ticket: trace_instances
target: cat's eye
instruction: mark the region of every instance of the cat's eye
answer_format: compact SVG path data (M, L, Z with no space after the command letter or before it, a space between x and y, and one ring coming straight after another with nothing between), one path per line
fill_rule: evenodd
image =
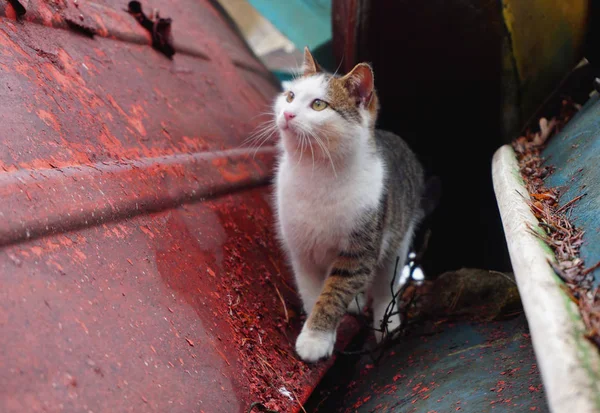
M312 102L311 107L312 109L316 111L321 111L328 107L329 105L325 102L319 99L316 99Z
M287 92L287 97L286 99L288 103L291 103L294 99L295 96L293 92L292 91L288 91L290 92Z

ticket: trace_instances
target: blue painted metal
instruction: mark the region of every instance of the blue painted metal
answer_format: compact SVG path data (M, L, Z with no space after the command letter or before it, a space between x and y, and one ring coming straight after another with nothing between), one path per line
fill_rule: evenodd
M268 20L284 35L301 50L304 46L308 46L311 50L319 47L330 41L332 37L331 10L331 0L249 0L250 4L255 8Z
M544 391L531 344L525 316L521 315L510 320L487 323L445 323L437 327L415 331L403 339L375 365L368 355L355 365L349 360L339 361L337 366L329 372L306 406L307 410L315 412L356 412L449 413L454 411L480 413L548 412Z
M600 107L600 99L597 95L590 99L582 109L567 125L558 135L551 139L543 154L548 160L547 164L553 166L557 169L546 181L548 186L562 188L560 202L562 206L579 195L586 194L583 198L574 203L570 212L574 224L585 231L583 244L580 250L581 257L589 268L600 260ZM593 272L595 287L600 286L600 268Z

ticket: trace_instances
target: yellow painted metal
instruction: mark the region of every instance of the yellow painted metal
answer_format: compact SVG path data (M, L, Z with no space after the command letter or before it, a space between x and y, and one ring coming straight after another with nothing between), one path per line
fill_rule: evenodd
M510 53L519 87L521 115L528 119L551 91L578 62L582 56L589 15L590 0L503 0L503 16L510 39Z

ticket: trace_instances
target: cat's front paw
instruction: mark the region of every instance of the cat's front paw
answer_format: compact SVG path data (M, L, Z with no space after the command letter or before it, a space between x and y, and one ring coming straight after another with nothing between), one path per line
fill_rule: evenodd
M315 362L322 358L330 357L332 355L336 338L336 333L334 332L315 331L310 329L305 326L299 335L296 342L296 351L302 360L309 362Z

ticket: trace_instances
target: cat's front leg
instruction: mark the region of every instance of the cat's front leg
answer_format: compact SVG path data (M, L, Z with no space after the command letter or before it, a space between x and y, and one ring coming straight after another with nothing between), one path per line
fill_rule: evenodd
M364 291L368 284L375 265L375 257L367 253L343 252L338 256L329 275L325 281L323 288L296 342L296 351L303 360L309 362L315 362L322 358L328 357L332 355L336 338L336 330L349 305L359 292Z
M303 308L307 315L310 314L320 294L323 287L325 275L325 271L319 271L317 266L299 257L294 257L292 260L292 265L299 295L302 301Z

